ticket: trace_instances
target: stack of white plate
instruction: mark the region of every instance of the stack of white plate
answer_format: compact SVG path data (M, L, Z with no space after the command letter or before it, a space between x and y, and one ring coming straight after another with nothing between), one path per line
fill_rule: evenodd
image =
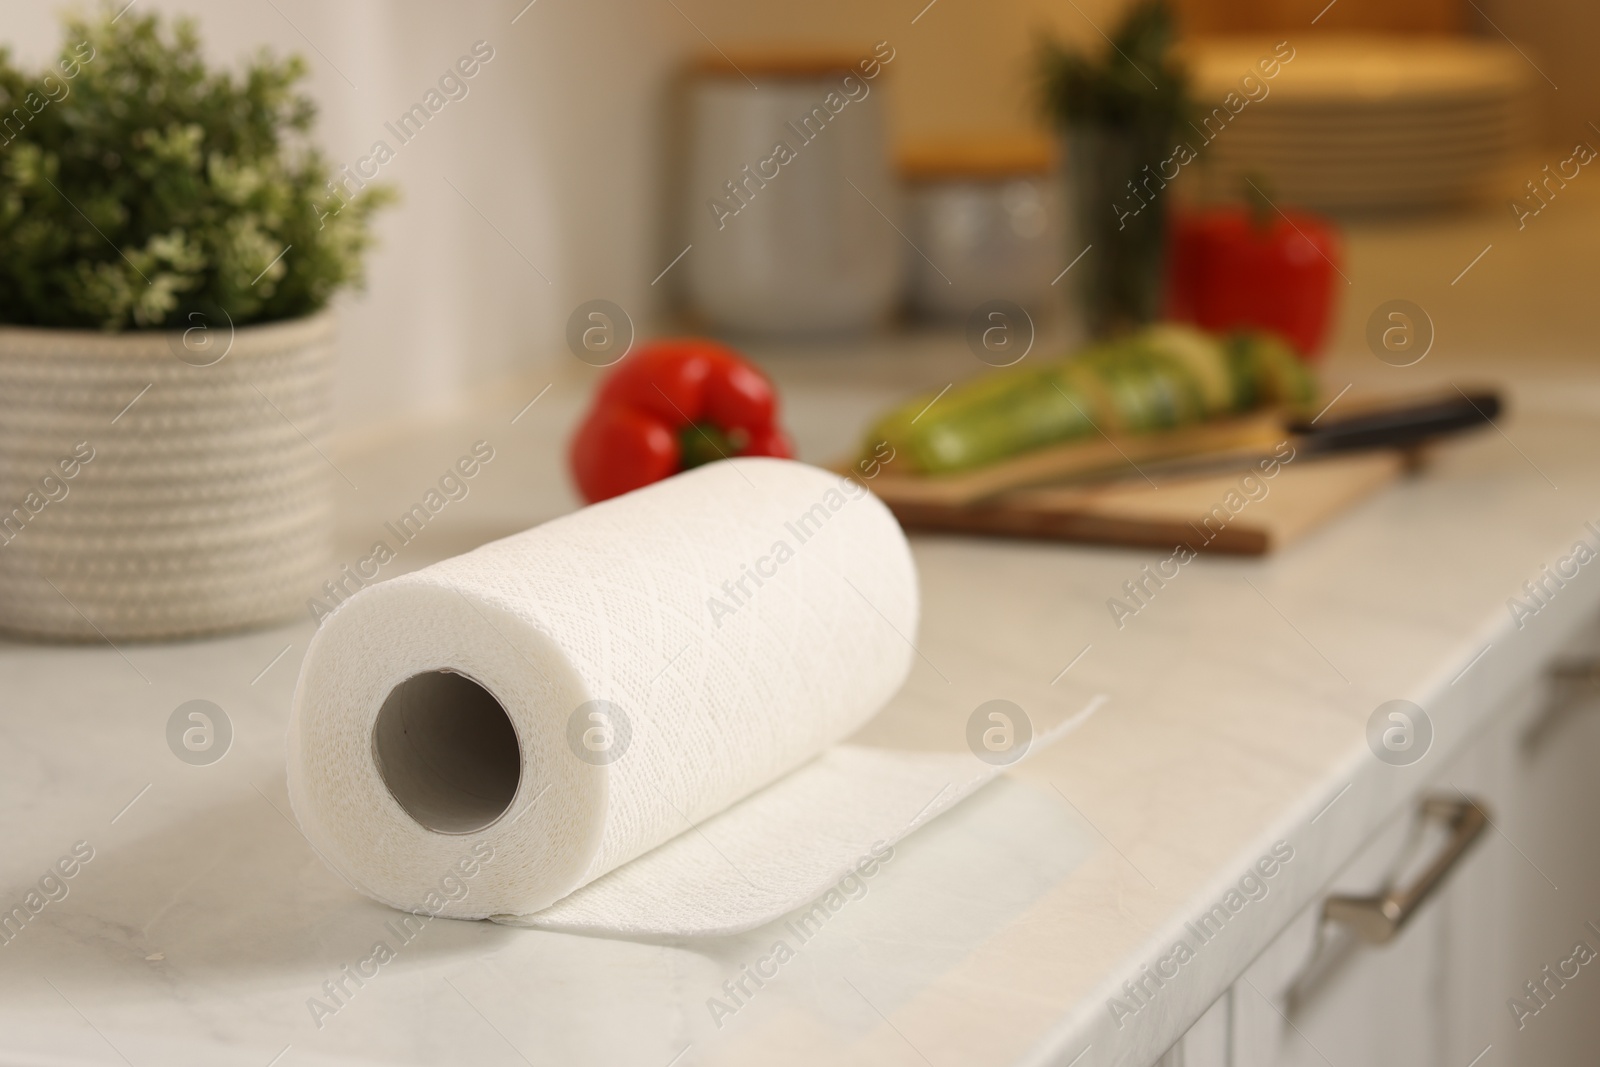
M1534 68L1509 44L1464 39L1321 35L1292 42L1292 59L1278 64L1275 78L1263 78L1261 60L1272 60L1276 41L1220 38L1194 41L1185 50L1200 114L1189 142L1197 154L1206 198L1237 198L1245 175L1264 177L1273 198L1330 211L1410 209L1458 204L1478 199L1527 145L1525 98ZM1235 110L1213 112L1231 92Z

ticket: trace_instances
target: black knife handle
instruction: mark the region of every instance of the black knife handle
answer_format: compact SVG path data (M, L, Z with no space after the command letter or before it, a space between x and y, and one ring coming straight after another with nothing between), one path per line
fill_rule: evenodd
M1379 448L1405 448L1439 437L1489 425L1501 412L1504 406L1500 395L1492 390L1472 390L1421 402L1412 402L1374 410L1368 409L1340 418L1319 417L1315 423L1304 420L1290 421L1289 429L1302 437L1311 451L1332 452Z

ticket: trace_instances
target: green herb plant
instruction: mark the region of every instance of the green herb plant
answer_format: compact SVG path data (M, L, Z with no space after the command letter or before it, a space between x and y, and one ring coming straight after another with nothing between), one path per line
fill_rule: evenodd
M108 7L94 18L68 17L60 62L35 73L17 69L8 50L0 47L0 323L107 330L178 328L194 310L225 314L236 326L302 317L323 308L341 287L360 286L372 212L395 197L392 188L371 184L353 196L335 188L333 169L308 139L315 112L313 102L295 88L307 73L303 59L258 52L238 74L207 67L193 21L126 12L115 18Z
M1177 34L1174 21L1165 0L1143 0L1130 9L1101 55L1089 55L1046 38L1039 44L1040 94L1045 112L1058 125L1091 124L1122 128L1174 129L1187 115L1187 81L1182 69L1175 64L1170 53Z
M1150 175L1172 152L1178 127L1190 116L1187 77L1171 56L1176 27L1165 0L1143 0L1132 7L1100 53L1087 54L1046 39L1038 45L1039 95L1044 114L1065 138L1070 198L1077 226L1076 246L1067 250L1069 260L1089 245L1093 259L1077 272L1087 326L1094 336L1112 335L1156 319L1160 312L1167 224L1167 197L1160 192L1166 181Z

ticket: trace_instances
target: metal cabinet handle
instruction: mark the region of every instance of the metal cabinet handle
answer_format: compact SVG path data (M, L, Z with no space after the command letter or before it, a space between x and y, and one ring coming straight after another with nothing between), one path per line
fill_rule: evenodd
M1451 837L1440 853L1410 886L1390 889L1378 895L1332 895L1324 902L1323 917L1346 925L1363 941L1376 945L1392 940L1478 839L1488 822L1488 817L1480 804L1470 798L1428 797L1422 801L1421 816L1445 823L1451 830Z
M1600 654L1563 656L1551 662L1547 670L1548 676L1556 683L1579 687L1600 685Z
M1586 654L1560 657L1548 665L1546 675L1550 683L1550 692L1540 713L1523 731L1521 743L1524 749L1531 752L1540 748L1564 725L1579 713L1593 710L1600 705L1593 697L1600 688L1600 654Z

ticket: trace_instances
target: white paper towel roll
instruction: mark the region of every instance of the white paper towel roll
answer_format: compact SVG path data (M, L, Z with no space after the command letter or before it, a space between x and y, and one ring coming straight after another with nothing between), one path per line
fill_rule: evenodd
M986 781L995 770L968 755L895 753L835 745L870 718L902 684L911 666L918 615L917 575L904 537L889 510L855 481L782 459L743 459L713 464L358 592L326 619L308 651L296 692L289 734L288 781L294 811L313 846L356 888L399 909L567 928L670 935L732 932L768 921L822 893L877 844L891 843Z

